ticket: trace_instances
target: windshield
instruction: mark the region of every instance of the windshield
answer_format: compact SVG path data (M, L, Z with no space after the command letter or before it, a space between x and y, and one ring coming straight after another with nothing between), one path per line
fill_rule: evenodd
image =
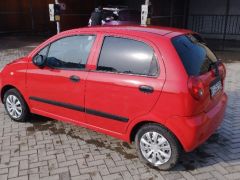
M209 71L212 67L213 64L217 62L217 58L213 52L208 48L206 44L199 35L195 35L191 34L192 35L185 35L174 37L172 40L172 42L188 74L189 75L196 76L204 74Z

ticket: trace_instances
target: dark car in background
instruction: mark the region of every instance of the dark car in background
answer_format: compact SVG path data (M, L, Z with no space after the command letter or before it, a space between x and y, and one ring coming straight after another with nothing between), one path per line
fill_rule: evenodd
M141 18L141 12L137 10L131 9L130 9L127 7L121 6L117 6L119 7L103 7L103 21L104 21L103 25L125 25L134 24L132 25L140 24Z

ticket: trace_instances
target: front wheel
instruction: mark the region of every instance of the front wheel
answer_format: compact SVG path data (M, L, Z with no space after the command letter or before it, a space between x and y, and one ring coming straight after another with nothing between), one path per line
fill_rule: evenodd
M25 101L22 97L20 93L15 89L9 89L4 95L3 102L6 110L11 119L18 122L22 122L26 121L28 116L29 116L29 112L28 107Z
M175 166L179 158L179 156L181 148L177 140L174 135L167 130L161 126L156 124L148 124L140 128L135 137L135 143L139 158L145 163L151 166L156 167L161 170L168 170Z

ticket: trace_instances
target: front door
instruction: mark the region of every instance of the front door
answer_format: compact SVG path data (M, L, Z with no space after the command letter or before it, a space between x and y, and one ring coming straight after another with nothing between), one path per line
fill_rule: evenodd
M120 134L125 132L128 124L131 120L137 117L148 113L156 102L161 92L165 78L164 71L160 72L159 59L156 58L156 51L149 45L141 41L118 37L109 36L104 38L103 43L99 57L96 61L96 70L89 72L86 85L86 117L87 123L101 128L110 131L116 132Z
M85 68L90 51L95 39L95 36L81 35L76 35L62 38L50 44L44 48L35 56L40 55L44 56L47 60L46 66L42 68L37 66L32 62L29 63L27 74L27 90L33 112L44 115L48 115L71 120L72 121L84 121L84 95L87 72Z

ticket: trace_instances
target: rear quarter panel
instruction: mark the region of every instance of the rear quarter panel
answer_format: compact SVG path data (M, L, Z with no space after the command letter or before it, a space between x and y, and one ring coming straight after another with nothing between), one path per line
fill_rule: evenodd
M166 76L166 80L160 97L158 101L154 107L151 112L162 119L167 119L172 116L184 116L188 114L189 113L186 107L188 104L188 100L187 100L189 96L187 85L188 77L184 68L180 60L176 51L171 42L171 39L164 37L159 37L161 38L155 40L155 43L159 44L158 45L159 51L161 52L163 61L165 66Z

